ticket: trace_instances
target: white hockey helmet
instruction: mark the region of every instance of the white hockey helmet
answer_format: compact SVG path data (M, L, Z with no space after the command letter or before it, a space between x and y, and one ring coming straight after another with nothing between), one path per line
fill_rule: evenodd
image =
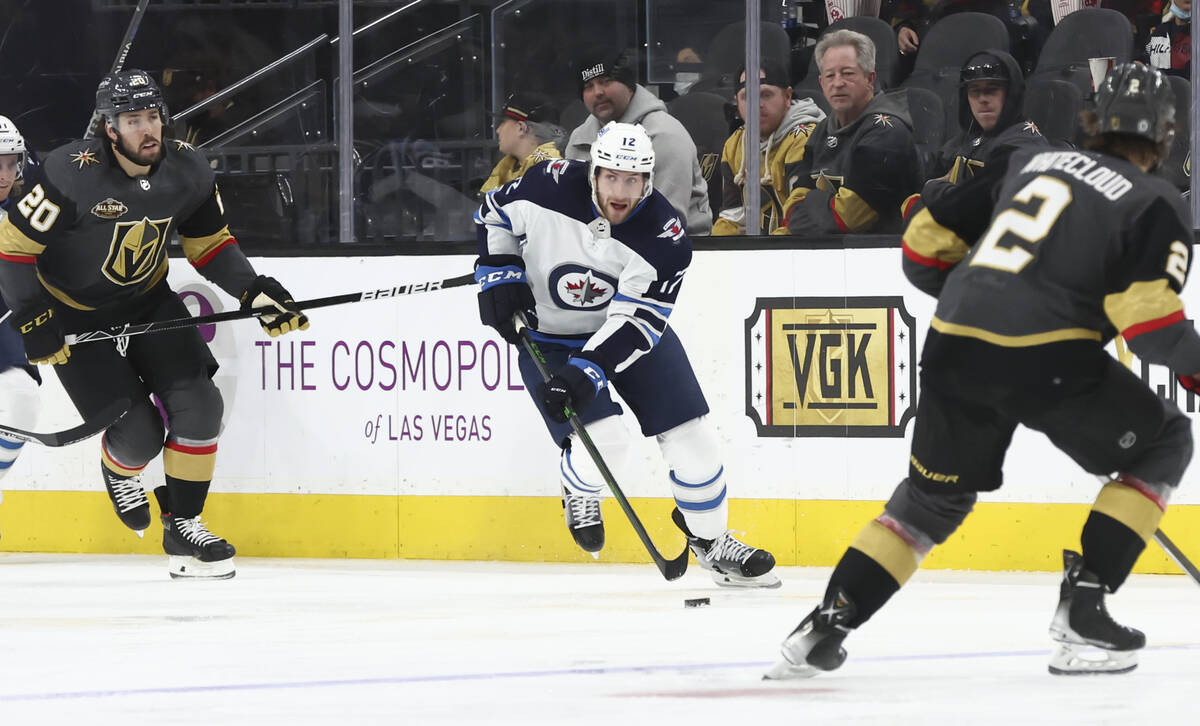
M597 137L591 148L591 165L589 178L592 186L593 202L599 207L595 186L596 172L598 168L604 168L632 172L640 172L646 175L646 181L640 201L645 199L653 192L653 171L655 164L655 154L651 140L644 127L639 124L631 124L612 121L599 130Z
M24 139L15 125L10 119L4 116L0 116L0 155L8 155L12 154L21 155L16 178L20 178L27 159L27 152Z

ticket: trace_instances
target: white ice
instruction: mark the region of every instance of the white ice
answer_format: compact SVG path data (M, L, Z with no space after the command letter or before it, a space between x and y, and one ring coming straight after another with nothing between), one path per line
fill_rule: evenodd
M820 724L1196 724L1200 661L1200 588L1182 576L1134 576L1109 605L1114 617L1146 631L1150 642L1135 673L1121 676L1054 677L1045 672L1050 643L1045 632L1058 594L1056 574L922 572L880 613L846 642L851 657L840 670L805 682L763 682L760 675L777 656L779 643L821 596L828 569L783 568L780 591L732 591L716 587L695 565L681 581L665 583L652 566L257 559L241 558L233 581L170 581L163 557L124 556L0 555L0 724L458 724L749 725ZM711 607L684 609L683 599L708 596Z

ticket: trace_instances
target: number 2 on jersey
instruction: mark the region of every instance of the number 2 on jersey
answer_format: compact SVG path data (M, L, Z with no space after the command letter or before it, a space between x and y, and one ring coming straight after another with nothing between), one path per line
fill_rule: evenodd
M970 264L994 268L1016 274L1033 259L1034 254L1017 243L1007 247L1000 244L1007 235L1011 234L1028 243L1035 244L1043 239L1065 208L1073 199L1069 186L1061 180L1047 176L1038 176L1022 188L1013 198L1017 202L1028 203L1036 199L1040 202L1036 212L1032 215L1010 208L999 214L990 226Z

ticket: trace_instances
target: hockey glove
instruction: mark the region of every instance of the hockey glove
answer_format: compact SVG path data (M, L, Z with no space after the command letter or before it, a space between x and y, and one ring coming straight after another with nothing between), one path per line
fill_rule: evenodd
M497 331L506 342L517 346L521 341L513 325L514 314L523 312L531 330L537 328L536 305L532 290L526 278L524 261L518 255L485 255L478 258L475 271L475 279L480 285L478 300L481 322Z
M242 295L240 301L242 310L272 306L278 309L281 313L261 315L258 319L263 328L272 338L296 330L303 330L309 327L309 320L295 304L291 294L273 277L259 275Z
M582 415L602 389L608 385L607 378L599 365L585 358L571 357L543 386L541 398L545 411L552 420L561 423L567 422L567 407L576 415Z
M43 300L13 316L13 325L21 333L28 360L33 364L49 364L60 365L66 363L70 356L70 350L65 340L64 333L54 312L52 304Z

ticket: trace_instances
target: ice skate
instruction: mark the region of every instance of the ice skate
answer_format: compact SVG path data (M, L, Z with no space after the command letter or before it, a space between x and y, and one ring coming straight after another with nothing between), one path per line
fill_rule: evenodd
M818 607L813 610L785 640L781 646L783 659L770 668L763 676L763 680L781 680L809 678L822 672L835 670L843 664L847 655L841 643L853 629L846 625L857 613L853 603L841 588L836 588Z
M1110 674L1128 673L1137 667L1137 651L1146 645L1144 633L1115 622L1107 611L1104 600L1106 589L1097 576L1085 568L1085 562L1077 552L1063 550L1064 573L1060 591L1060 600L1049 629L1050 635L1058 644L1049 664L1049 672L1056 675Z
M687 526L682 512L677 508L672 511L672 521L685 533L689 545L702 568L709 571L714 581L721 586L735 588L779 588L782 583L772 572L776 561L772 554L741 542L734 537L731 531L727 531L716 539L706 540L693 535Z
M605 538L601 509L601 499L597 496L591 496L572 491L564 487L563 492L563 507L566 524L578 546L598 559L598 552L604 548Z
M163 515L163 547L168 556L169 572L172 578L225 579L234 577L235 571L233 558L236 551L233 545L210 532L199 517L185 518Z
M141 474L123 477L101 464L102 475L109 498L117 515L123 524L137 533L139 537L144 536L144 530L150 526L151 518L149 502L141 481Z

